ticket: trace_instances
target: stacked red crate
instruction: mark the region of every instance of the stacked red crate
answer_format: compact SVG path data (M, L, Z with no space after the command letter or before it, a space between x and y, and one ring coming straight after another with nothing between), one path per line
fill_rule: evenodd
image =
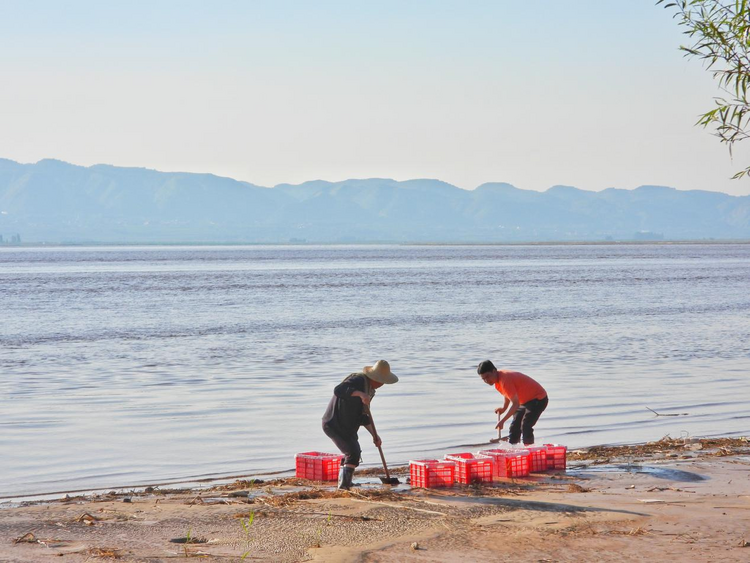
M567 446L556 444L545 444L547 459L547 470L565 470L566 466Z
M442 461L435 459L430 459L426 460L416 460L410 461L410 482L412 487L422 487L427 488L452 486L455 479L455 472L456 464L452 461Z
M477 482L492 482L494 471L494 462L492 458L482 457L478 457L470 453L456 453L444 455L446 460L454 461L456 466L455 477L455 482L463 484L469 484Z
M509 449L493 449L491 450L482 450L478 452L478 456L485 456L493 459L494 463L494 476L504 478L524 477L529 475L530 469L530 454L527 450Z
M527 446L525 447L530 453L530 472L534 473L547 471L548 468L547 463L547 450L546 446Z
M332 454L313 451L309 452L299 453L295 455L296 477L306 479L320 481L337 481L341 461L344 457L340 454Z

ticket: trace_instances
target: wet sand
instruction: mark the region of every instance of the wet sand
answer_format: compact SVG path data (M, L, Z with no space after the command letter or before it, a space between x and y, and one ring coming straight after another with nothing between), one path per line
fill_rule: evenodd
M375 485L377 478L360 475L354 479L368 482L350 492L336 492L332 486L291 479L262 482L243 481L197 490L158 490L75 497L0 509L0 561L21 562L109 560L151 562L200 557L204 561L323 561L327 562L460 561L653 561L676 560L709 561L746 561L750 559L750 443L745 439L704 440L696 443L668 439L640 446L588 449L568 454L568 471L479 486L427 490Z

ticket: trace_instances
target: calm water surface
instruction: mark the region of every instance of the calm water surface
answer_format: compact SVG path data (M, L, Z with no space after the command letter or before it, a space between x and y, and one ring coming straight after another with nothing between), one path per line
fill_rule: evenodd
M550 406L537 425L538 440L564 443L571 447L658 439L665 435L734 435L750 433L750 244L565 246L130 247L118 248L0 249L0 497L87 488L113 488L167 481L277 471L292 468L294 452L333 449L319 423L333 387L347 374L384 357L402 380L378 391L372 410L389 460L393 464L489 440L494 434L494 408L502 404L501 395L481 382L473 369L482 358L534 376L549 390ZM362 430L365 465L376 465L380 458ZM656 417L644 407L664 413L689 413L678 417Z

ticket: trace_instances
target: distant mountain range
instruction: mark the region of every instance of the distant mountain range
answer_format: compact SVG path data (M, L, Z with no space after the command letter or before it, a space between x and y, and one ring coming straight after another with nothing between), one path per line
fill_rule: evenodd
M463 242L616 241L648 240L750 239L750 196L737 197L710 191L682 191L662 186L642 186L634 190L606 189L597 193L566 186L555 186L544 192L522 190L505 183L486 183L469 192L438 180L361 179L338 182L312 181L297 185L282 184L269 188L207 174L175 173L101 165L82 167L50 159L26 165L0 158L0 232L6 245L9 241L60 243L251 243Z

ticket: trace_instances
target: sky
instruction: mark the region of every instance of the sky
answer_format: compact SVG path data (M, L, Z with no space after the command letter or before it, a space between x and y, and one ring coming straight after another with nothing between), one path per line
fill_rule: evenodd
M735 151L734 160L712 132L694 125L700 114L712 108L718 87L699 61L686 59L678 49L686 40L671 13L651 0L395 1L135 1L129 2L0 0L0 157L27 163L50 157L85 166L101 163L171 171L208 172L266 186L320 179L336 181L352 178L436 178L469 190L487 182L508 182L522 189L545 190L558 183L596 192L609 187L631 189L648 184L749 195L750 180L729 180L750 162L750 152Z

